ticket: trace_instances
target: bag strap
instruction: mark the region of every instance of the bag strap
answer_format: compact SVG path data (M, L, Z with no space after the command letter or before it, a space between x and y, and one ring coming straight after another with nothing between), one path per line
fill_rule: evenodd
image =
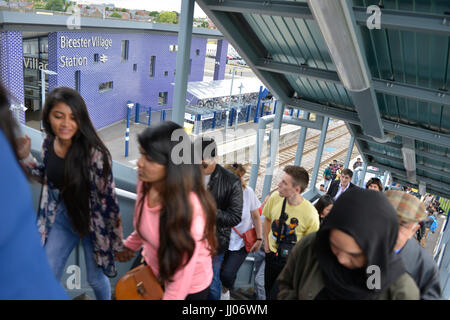
M241 238L244 238L242 234L240 233L239 232L234 226L233 229Z
M281 232L284 226L286 219L285 209L287 200L285 197L283 203L280 217L279 222L278 233L276 242L277 244L280 242Z

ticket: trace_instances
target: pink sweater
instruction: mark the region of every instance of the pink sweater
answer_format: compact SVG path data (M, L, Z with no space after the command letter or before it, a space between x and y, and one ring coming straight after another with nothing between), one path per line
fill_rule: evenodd
M205 225L205 219L203 209L196 194L192 192L189 196L193 211L193 217L191 229L191 233L195 243L195 250L188 264L183 268L177 271L173 277L173 281L169 283L165 283L165 288L163 300L181 300L185 299L187 295L202 291L210 285L213 277L212 260L209 250L207 248L207 240L200 241L203 237ZM151 268L157 277L159 273L159 267L157 259L157 252L159 244L159 217L161 206L150 208L145 200L141 221L141 225L139 229L146 241L143 241L135 230L126 240L124 245L135 252L143 245L143 256L146 262ZM134 225L136 230L136 222L139 206L136 206L134 216ZM138 184L138 195L141 188L141 181Z

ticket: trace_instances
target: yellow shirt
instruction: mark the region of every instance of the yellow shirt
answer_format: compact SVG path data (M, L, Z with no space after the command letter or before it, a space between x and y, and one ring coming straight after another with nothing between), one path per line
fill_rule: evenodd
M310 233L315 232L319 229L320 224L319 219L319 214L311 202L303 198L302 202L296 206L291 206L287 201L286 204L285 212L288 216L286 223L288 226L285 237L290 237L293 241L298 242L303 237ZM284 198L279 195L278 191L275 191L268 200L263 210L263 214L267 219L271 220L271 229L268 236L269 240L269 247L272 252L277 252L277 246L276 241L277 237L273 234L278 231L278 223L281 213Z

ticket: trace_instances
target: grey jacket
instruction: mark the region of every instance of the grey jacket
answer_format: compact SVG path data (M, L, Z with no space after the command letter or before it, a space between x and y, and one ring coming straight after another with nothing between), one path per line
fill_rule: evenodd
M416 283L420 290L420 295L422 300L432 300L441 299L441 290L439 280L439 271L431 255L423 248L419 244L416 239L409 239L399 254L403 261L407 272L409 273Z

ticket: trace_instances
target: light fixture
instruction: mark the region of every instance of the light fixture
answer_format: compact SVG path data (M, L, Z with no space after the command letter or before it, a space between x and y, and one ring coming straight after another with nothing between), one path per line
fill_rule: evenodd
M369 78L366 71L364 59L357 44L357 38L351 17L351 13L345 0L308 0L309 7L320 29L330 53L331 58L336 66L337 72L345 88L351 91L358 92L366 90L370 87Z

